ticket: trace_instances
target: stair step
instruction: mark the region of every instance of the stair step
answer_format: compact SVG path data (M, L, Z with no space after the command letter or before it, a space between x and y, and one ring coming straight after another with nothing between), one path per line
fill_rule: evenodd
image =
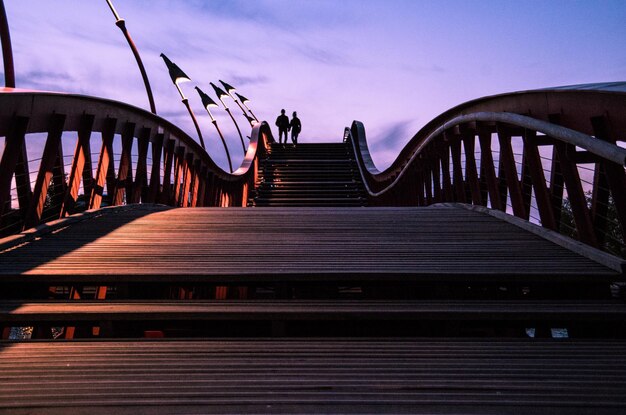
M366 193L360 178L358 167L350 150L345 143L303 144L298 145L273 143L266 159L260 161L258 178L256 184L256 189L252 192L248 204L255 206L364 206L367 202Z

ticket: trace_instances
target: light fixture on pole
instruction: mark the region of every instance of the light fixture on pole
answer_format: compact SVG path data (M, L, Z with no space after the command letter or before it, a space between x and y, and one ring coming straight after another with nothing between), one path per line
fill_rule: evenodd
M169 74L181 97L183 103L187 109L191 117L197 132L202 148L206 150L205 144L196 118L189 104L188 100L183 93L179 85L179 83L187 82L191 80L180 68L162 53L160 55L163 59L168 69Z
M125 24L125 20L121 18L112 4L111 0L106 0L116 20L115 24L119 27L127 41L135 58L141 74L149 100L150 109L153 114L156 114L156 109L152 92L145 68L143 64L138 51L135 44L126 28Z
M247 105L247 104L245 103L250 102L247 98L237 93L234 94L239 98L239 100L243 105L250 113L253 116L254 120L258 122L258 119Z
M221 80L219 80L219 81L223 86L228 94L238 106L242 111L245 118L247 119L251 126L254 126L256 120L248 115L246 111L240 103L237 98L233 96L236 90L234 87L227 83Z
M235 119L227 105L225 103L223 99L224 98L229 96L227 93L213 83L211 82L210 84L213 88L219 100L223 104L224 108L231 118L236 127L238 133L240 138L243 150L244 157L246 153L246 149L242 134L240 129Z
M233 170L231 159L227 145L223 135L218 125L216 120L210 111L209 107L218 107L218 104L214 101L205 93L198 87L195 87L202 101L202 103L210 117L212 122L216 129L219 135L224 147L226 154L229 166L230 171L232 174Z

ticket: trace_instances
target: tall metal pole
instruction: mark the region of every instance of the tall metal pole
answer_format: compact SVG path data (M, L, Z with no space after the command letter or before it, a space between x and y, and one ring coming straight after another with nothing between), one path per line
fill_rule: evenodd
M212 122L216 129L225 149L229 166L230 171L231 173L233 172L233 168L230 155L227 146L225 139L218 125L216 120L211 116L211 118L213 118L211 122Z
M239 99L243 105L250 113L253 116L254 120L258 122L259 121L255 114L252 111L247 105L246 102L248 102L248 99L241 95L237 93L235 93L235 94Z
M190 106L188 101L178 83L187 82L191 80L180 68L162 53L160 55L163 59L168 69L169 74L173 83L177 89L181 97L181 100L187 109L191 117L199 138L200 143L203 149L206 151L206 149L200 128L194 113Z
M230 110L224 103L221 99L220 100L224 106L227 113L228 113L236 127L238 133L240 138L244 155L245 157L246 152L246 148L241 131L235 119Z
M115 24L119 27L127 41L135 58L141 74L149 100L150 109L153 114L157 114L152 92L147 74L144 66L138 51L135 44L126 28L124 19L121 18L112 4L111 0L106 0L116 20Z
M230 110L222 98L230 96L220 88L211 82L210 84L213 88L219 100L223 105L225 110L229 115L231 119L235 125L240 138L244 155L245 157L246 152L246 148L241 131L235 119Z
M229 166L230 171L232 174L233 170L230 154L224 137L217 123L217 120L213 116L209 108L219 106L212 99L197 86L195 88L197 91L207 112L210 117L212 123L216 129L221 140L226 154Z
M202 147L206 152L206 149L201 131L197 120L195 115L190 106L187 98L183 96L182 101L185 106L187 109L191 117L199 138ZM181 94L182 96L182 91Z
M255 119L249 116L246 111L235 96L233 96L233 94L235 90L235 88L229 84L221 80L218 81L224 86L225 90L230 97L235 102L242 112L244 116L253 128Z
M3 0L0 0L0 36L2 48L4 66L5 84L6 88L15 88L15 77L13 55L9 27Z

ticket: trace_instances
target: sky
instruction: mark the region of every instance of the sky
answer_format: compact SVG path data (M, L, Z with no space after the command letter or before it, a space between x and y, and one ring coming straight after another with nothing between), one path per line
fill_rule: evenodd
M485 0L327 0L112 0L141 53L153 90L158 114L184 129L193 138L197 134L159 55L164 53L187 73L193 81L181 85L199 119L209 153L224 169L227 165L221 144L193 87L197 85L213 96L209 82L226 81L251 100L249 105L256 115L272 125L281 109L297 111L303 125L300 142L341 141L344 128L356 120L364 122L374 161L381 170L392 163L400 150L423 125L442 112L465 101L494 94L554 86L626 80L626 0L545 0L541 1ZM17 87L86 94L125 102L149 110L143 83L133 57L105 0L4 0L13 44ZM223 110L213 111L227 137L234 165L239 165L243 156L235 127ZM228 103L244 131L247 123L232 101Z

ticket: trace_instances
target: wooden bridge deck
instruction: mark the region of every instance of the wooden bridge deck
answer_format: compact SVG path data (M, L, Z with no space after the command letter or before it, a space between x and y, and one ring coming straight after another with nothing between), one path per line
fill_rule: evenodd
M610 297L609 282L624 281L623 261L529 225L458 205L382 208L213 208L175 209L154 205L130 205L77 215L0 242L0 327L5 332L16 325L33 325L34 339L26 342L0 341L0 413L22 414L249 413L288 413L553 414L624 414L626 385L626 311L623 300ZM92 283L109 286L112 297L96 301L67 299L68 287L85 287ZM217 285L246 289L249 296L217 299ZM473 285L473 281L495 286L485 297L455 290ZM40 340L60 325L76 340ZM200 288L198 298L174 295L187 281ZM548 339L554 327L564 327L571 339ZM523 289L541 287L526 299ZM339 287L360 290L358 294L339 292ZM526 338L527 328L534 328L537 338ZM516 293L499 292L520 283ZM153 334L166 338L136 340ZM49 287L62 290L50 295Z
M366 413L471 414L618 414L626 412L626 345L623 341L451 340L364 339L236 340L203 340L190 341L122 341L12 344L0 342L0 413L90 414L111 413L123 414L152 413L162 414L217 413Z
M581 255L512 224L489 215L455 206L438 206L426 208L229 208L171 209L154 205L132 205L128 207L105 209L82 220L57 224L43 233L15 239L0 246L0 277L4 281L90 281L98 282L171 280L174 275L178 281L236 281L239 277L249 281L301 281L339 279L435 280L477 278L483 280L513 281L519 278L540 280L569 278L614 280L624 278L621 270Z

